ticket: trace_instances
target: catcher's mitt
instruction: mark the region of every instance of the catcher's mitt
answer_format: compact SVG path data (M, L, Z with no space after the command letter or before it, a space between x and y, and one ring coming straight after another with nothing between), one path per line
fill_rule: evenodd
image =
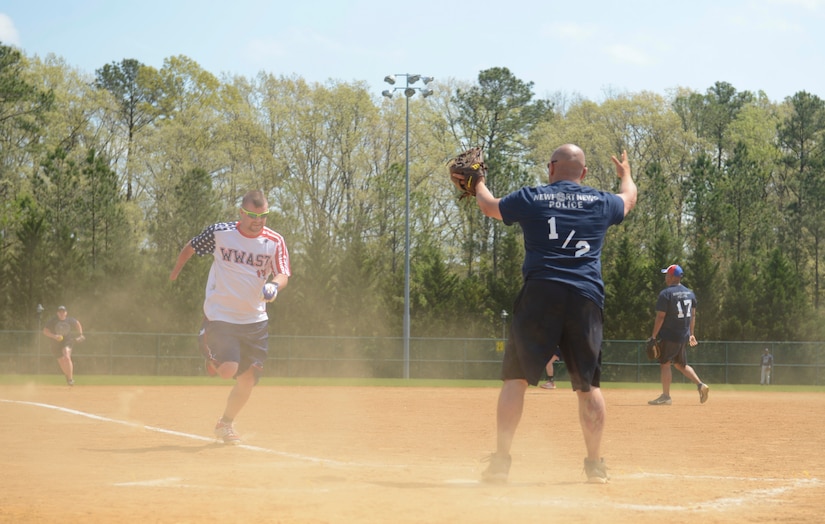
M659 340L651 337L647 341L646 346L646 350L647 356L649 360L658 360L661 355L661 349L659 344Z
M479 180L484 180L486 176L487 168L483 160L483 150L479 147L474 147L463 152L449 161L447 165L450 179L461 193L461 198L476 195L476 186Z

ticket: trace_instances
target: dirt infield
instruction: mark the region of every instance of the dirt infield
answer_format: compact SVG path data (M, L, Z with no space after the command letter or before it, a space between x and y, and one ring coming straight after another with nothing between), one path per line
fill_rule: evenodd
M553 392L531 387L514 447L510 483L502 486L479 484L480 458L493 450L496 388L420 388L260 386L235 424L245 443L235 448L216 444L210 434L231 383L214 386L171 387L51 386L0 386L0 411L6 435L0 456L0 522L55 522L68 523L159 522L400 523L597 522L624 523L822 522L825 511L825 394L803 393L713 391L707 404L700 406L695 389L677 389L672 406L647 406L656 391L604 389L609 414L603 450L612 477L610 485L587 485L581 468L584 450L576 416L575 395L563 386Z

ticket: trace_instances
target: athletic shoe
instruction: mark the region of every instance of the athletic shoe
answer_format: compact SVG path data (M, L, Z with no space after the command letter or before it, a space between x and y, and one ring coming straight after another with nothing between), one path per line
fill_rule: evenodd
M587 476L587 482L595 484L606 484L609 480L609 476L607 473L607 469L603 458L597 461L592 461L586 458L584 460L584 471Z
M670 405L672 404L672 400L670 396L662 394L657 398L648 402L648 404L653 405Z
M548 380L548 381L541 385L540 387L544 389L556 389L556 386L554 381L552 380Z
M697 386L700 398L700 403L705 403L708 399L709 392L709 388L706 384L702 383L701 383Z
M232 423L224 423L219 419L214 429L215 434L218 439L223 441L224 444L235 445L239 444L241 440L239 435L234 430Z
M511 456L497 453L493 453L481 460L484 462L489 462L488 466L482 473L482 481L490 483L503 483L507 481L508 476L511 463Z
M67 384L69 387L73 387L74 385L74 380L72 379L67 378L66 380Z

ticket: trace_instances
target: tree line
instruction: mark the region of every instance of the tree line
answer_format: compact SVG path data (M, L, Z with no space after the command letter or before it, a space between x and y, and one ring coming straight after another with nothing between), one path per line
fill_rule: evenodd
M215 76L185 56L170 56L158 70L130 58L104 65L92 73L77 70L58 56L30 57L0 42L0 329L30 329L37 325L36 307L66 305L90 331L194 332L198 327L209 258L193 260L174 284L167 279L180 247L210 223L237 219L239 199L248 189L263 189L273 209L267 224L286 237L294 269L290 286L270 307L273 332L280 334L346 336L400 336L404 298L407 142L409 135L410 305L412 337L500 337L502 310L509 311L521 284L522 239L519 229L483 217L471 200L458 200L444 168L447 160L468 146L483 146L489 167L488 184L498 197L525 185L547 183L547 159L559 144L575 142L587 153L587 184L614 192L619 186L609 157L627 149L639 191L639 203L621 226L610 231L602 257L606 287L605 336L609 339L644 339L651 331L656 294L665 285L659 269L676 262L686 269L685 283L698 294L697 334L701 340L822 340L821 281L825 227L825 102L804 89L778 103L720 80L703 93L677 87L668 93L615 93L598 102L559 93L544 100L535 96L532 83L515 77L505 66L483 70L473 82L447 78L430 84L433 96L383 98L365 82L308 83L297 75Z

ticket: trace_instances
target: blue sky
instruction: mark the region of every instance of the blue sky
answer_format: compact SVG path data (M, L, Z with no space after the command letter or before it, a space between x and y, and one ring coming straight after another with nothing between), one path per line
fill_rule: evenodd
M262 70L276 75L299 76L311 82L364 81L378 93L385 87L383 76L392 73L418 73L443 79L474 81L482 69L505 66L519 79L534 83L535 96L578 95L599 102L608 93L650 91L663 94L676 87L688 87L703 93L717 81L729 82L738 90L763 91L775 102L803 90L825 99L825 0L625 0L583 0L564 2L549 0L419 0L415 2L364 0L306 0L293 2L253 0L178 0L127 2L112 0L0 0L0 42L18 47L28 56L54 54L89 75L105 64L131 58L158 68L168 56L185 55L216 75L227 73L252 77Z

